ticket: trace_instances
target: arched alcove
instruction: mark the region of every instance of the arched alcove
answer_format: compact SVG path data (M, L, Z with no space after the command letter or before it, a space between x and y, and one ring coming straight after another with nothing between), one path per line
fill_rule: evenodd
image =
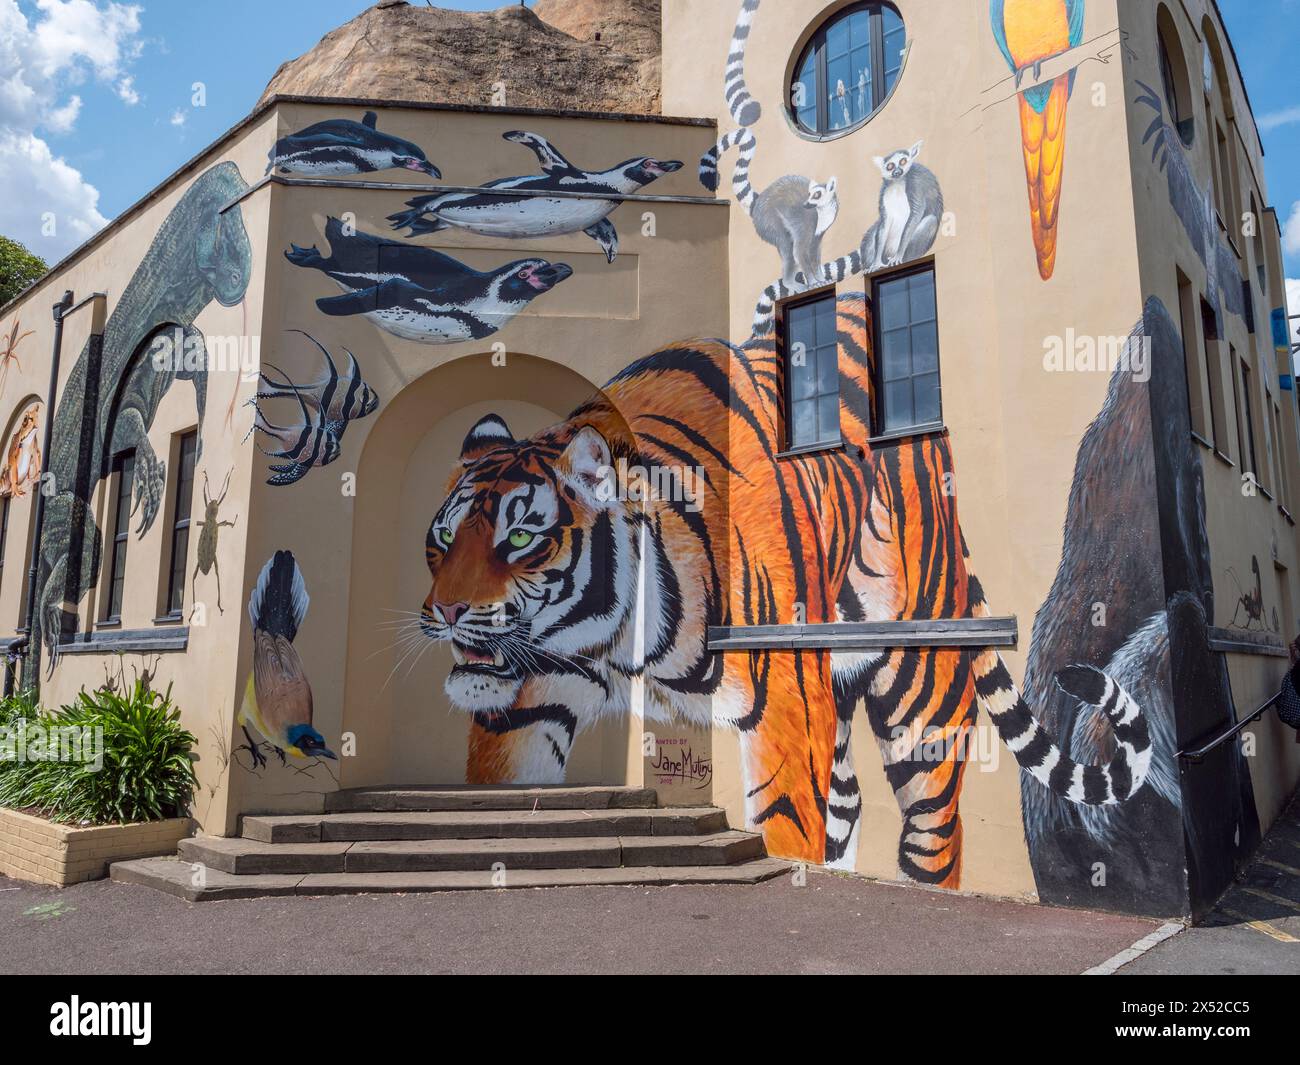
M45 407L41 397L30 393L10 408L0 439L0 461L4 462L0 475L0 615L3 619L3 636L13 636L25 621L31 536L36 488L40 473L44 430Z
M466 434L484 415L497 414L520 440L560 422L598 390L592 383L567 366L529 355L509 354L500 366L487 354L458 359L413 381L384 406L365 443L358 467L348 610L348 643L342 731L356 736L356 756L342 760L343 786L395 783L464 785L471 717L452 707L442 687L453 664L449 646L418 635L418 613L431 585L424 554L427 528L443 501ZM627 774L630 720L625 717L583 733L572 754L566 778L569 783L624 782Z

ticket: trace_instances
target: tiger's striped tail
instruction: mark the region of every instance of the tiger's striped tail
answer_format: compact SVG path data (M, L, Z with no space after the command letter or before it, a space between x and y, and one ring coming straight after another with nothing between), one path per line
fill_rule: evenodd
M1091 806L1108 806L1124 802L1143 786L1151 766L1152 746L1147 723L1141 709L1124 688L1106 674L1088 665L1073 665L1058 672L1056 682L1068 694L1104 712L1110 721L1117 748L1115 756L1104 765L1083 765L1064 753L1033 715L996 651L985 647L973 660L976 696L997 727L1000 737L1022 768L1054 794L1070 802ZM987 616L987 607L975 576L970 577L973 616Z
M796 275L796 286L786 285L783 279L775 281L764 290L756 306L753 327L754 336L763 337L774 330L775 307L783 300L801 293L818 284L838 284L863 272L863 261L860 251L854 251L847 256L822 264L817 275L811 282L801 274Z

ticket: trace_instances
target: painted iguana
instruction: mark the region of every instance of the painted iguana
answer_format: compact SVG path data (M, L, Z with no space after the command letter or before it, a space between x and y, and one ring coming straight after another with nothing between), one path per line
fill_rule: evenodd
M38 583L39 590L29 669L39 664L42 635L51 643L50 670L56 665L58 635L99 573L102 537L93 519L91 501L97 485L109 472L112 457L128 449L135 452L133 517L137 515L136 536L142 536L155 521L166 483L166 465L149 444L148 433L162 398L177 380L189 380L195 388L199 428L198 451L201 455L207 379L206 358L156 367L147 342L164 326L179 327L188 345L204 340L193 322L213 300L228 308L242 302L251 276L252 252L239 207L221 210L249 189L234 163L224 161L197 177L167 217L108 318L98 361L89 342L82 351L63 388L54 422Z

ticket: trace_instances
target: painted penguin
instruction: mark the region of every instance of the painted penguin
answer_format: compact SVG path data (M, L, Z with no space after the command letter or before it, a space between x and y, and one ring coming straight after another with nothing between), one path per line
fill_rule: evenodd
M408 201L409 210L388 217L395 230L409 228L412 237L455 227L485 236L513 239L540 237L583 232L599 243L609 262L613 262L618 252L618 234L608 217L623 201L620 196L633 194L657 179L680 169L683 163L643 157L630 159L604 171L586 171L573 165L543 137L523 130L504 133L504 139L533 149L541 165L542 174L497 179L480 187L486 190L519 190L531 193L558 191L568 194L592 193L591 197L571 195L553 197L534 195L509 196L495 193L454 192L425 195Z
M398 337L422 343L437 344L482 339L500 330L533 300L572 275L572 267L538 258L518 260L484 273L438 251L359 232L348 235L339 219L330 218L325 229L332 253L327 259L314 247L306 249L293 245L285 257L294 265L321 270L344 290L344 295L319 299L316 304L323 313L334 316L364 315L378 327Z
M406 169L426 174L433 178L441 178L441 171L428 160L423 149L409 141L377 131L377 113L368 111L361 122L339 119L324 121L280 139L270 153L267 174L277 167L280 172L322 177L346 176L395 169Z

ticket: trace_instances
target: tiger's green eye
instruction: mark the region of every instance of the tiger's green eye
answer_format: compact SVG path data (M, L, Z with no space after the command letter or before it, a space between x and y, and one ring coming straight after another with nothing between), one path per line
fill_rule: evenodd
M512 547L518 549L526 548L535 541L536 537L534 533L521 529L517 529L510 534L509 538L509 542Z
M452 530L444 528L438 534L440 541L445 545L450 545L455 537Z

